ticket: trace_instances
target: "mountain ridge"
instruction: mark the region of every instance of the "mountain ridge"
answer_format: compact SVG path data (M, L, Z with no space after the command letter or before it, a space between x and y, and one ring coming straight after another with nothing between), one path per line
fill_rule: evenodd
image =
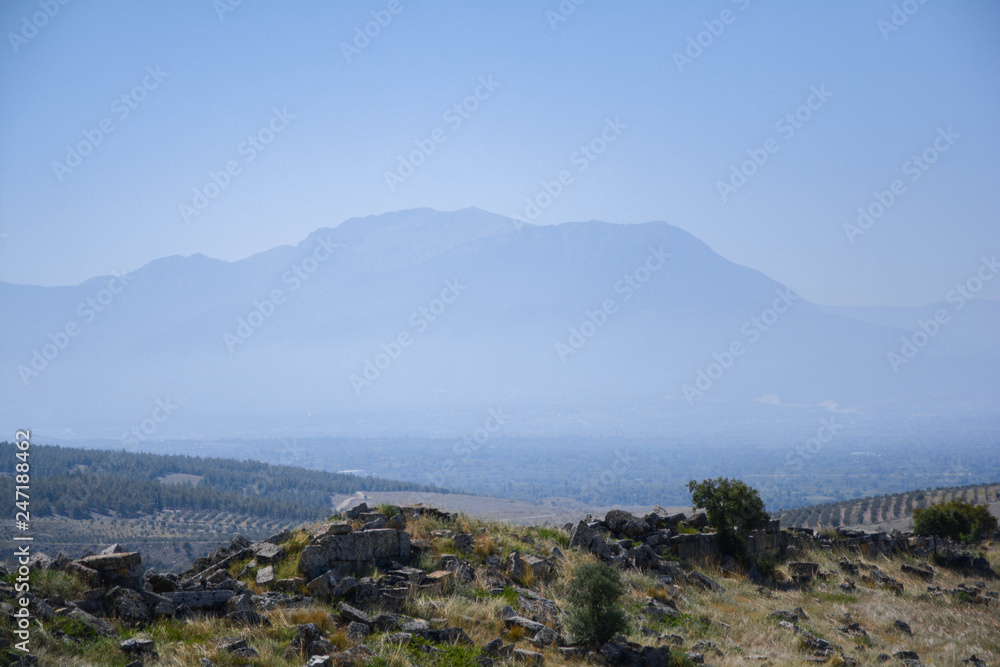
M476 420L489 406L510 405L520 416L506 428L527 432L560 422L594 434L614 432L624 423L642 433L662 433L680 421L717 418L754 419L756 398L775 395L786 405L817 405L831 401L850 409L905 415L908 411L987 405L996 392L987 379L998 360L997 347L962 325L950 325L901 376L884 360L908 331L859 320L809 302L761 272L726 260L693 235L664 221L625 226L595 221L515 228L512 220L474 208L449 212L419 209L350 220L314 231L294 246L281 246L232 262L196 255L164 257L120 277L96 277L75 287L44 288L0 283L0 298L27 323L0 334L0 366L10 369L2 386L9 400L0 421L28 420L50 428L73 428L94 436L127 430L159 396L184 395L186 407L156 435L229 434L232 429L277 433L311 415L321 415L333 434L376 421L395 433L424 433ZM450 284L458 286L447 304L440 299ZM978 326L992 316L986 303L985 316L967 319ZM77 336L62 333L74 324Z

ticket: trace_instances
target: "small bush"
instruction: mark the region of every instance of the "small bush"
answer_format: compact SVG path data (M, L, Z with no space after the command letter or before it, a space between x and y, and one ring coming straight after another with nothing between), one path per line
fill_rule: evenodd
M617 634L628 629L627 617L618 602L625 591L619 571L603 563L588 563L577 568L574 572L570 584L569 605L566 626L571 635L576 641L597 646L602 644Z
M967 501L957 499L951 501L915 510L913 514L914 520L914 531L916 535L945 537L967 543L974 542L998 531L998 520L991 515L987 504L975 505Z
M508 606L516 609L519 604L519 595L518 591L511 587L507 586L503 590L500 596L504 599Z
M770 580L774 579L777 573L777 561L771 557L763 556L755 559L753 563L754 566L763 578Z
M390 518L400 513L401 511L399 506L393 504L387 503L381 503L377 505L376 510L384 515L388 518Z

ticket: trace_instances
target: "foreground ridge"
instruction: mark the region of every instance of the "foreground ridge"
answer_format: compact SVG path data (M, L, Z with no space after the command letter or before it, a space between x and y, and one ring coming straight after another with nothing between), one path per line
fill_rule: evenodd
M140 552L125 552L118 544L76 560L36 553L25 564L31 591L13 588L18 572L4 573L0 664L105 665L184 664L207 665L466 665L598 663L608 665L792 665L810 662L844 665L904 664L975 665L1000 664L1000 585L991 564L998 535L969 552L950 541L898 532L782 530L777 520L744 536L747 556L739 560L724 554L704 515L671 514L658 507L644 517L617 510L558 529L484 522L422 505L369 507L364 503L309 529L284 530L258 543L239 536L178 575L143 568ZM603 562L618 572L625 589L621 605L628 618L627 633L595 645L576 644L565 626L574 573L585 563ZM22 606L32 615L26 631L19 622Z

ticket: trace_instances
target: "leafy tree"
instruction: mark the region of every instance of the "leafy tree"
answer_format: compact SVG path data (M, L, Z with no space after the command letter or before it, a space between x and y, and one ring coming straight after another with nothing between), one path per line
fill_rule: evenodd
M617 602L624 593L624 588L619 571L603 563L597 562L580 566L574 571L570 584L569 607L566 624L570 634L576 641L597 646L603 644L618 633L626 630L628 626L626 615Z
M998 520L990 514L987 504L976 505L961 499L958 499L914 510L914 531L917 535L946 537L967 543L976 541L998 530Z
M717 532L723 552L740 557L745 556L745 548L740 532L764 528L771 519L757 490L740 480L720 477L699 482L692 480L686 485L692 496L693 507L704 509L709 523Z

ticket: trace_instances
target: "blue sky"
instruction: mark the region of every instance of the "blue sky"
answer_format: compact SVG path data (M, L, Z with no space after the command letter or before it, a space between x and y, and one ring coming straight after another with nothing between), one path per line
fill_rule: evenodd
M565 169L573 178L536 221L546 224L594 218L622 224L664 219L689 231L733 261L759 269L816 302L835 304L921 305L938 300L1000 249L1000 123L1000 6L993 2L868 2L583 2L557 23L558 2L243 2L220 15L221 1L72 2L16 0L0 7L0 83L0 281L48 285L71 284L168 255L197 253L232 260L282 244L296 243L313 230L352 217L425 206L447 211L472 206L507 215L518 213ZM898 194L880 217L850 242L845 228L898 180ZM435 146L419 167L391 188L384 174L428 140ZM227 185L195 216L180 213L203 187L234 163ZM723 199L718 187L737 165L763 152L768 159ZM579 146L598 140L609 121L619 128L602 154L580 161ZM66 147L89 141L102 126L111 130L68 172ZM387 23L347 58L344 49L374 16ZM679 68L674 54L688 49L689 39L706 44ZM797 110L804 119L792 132L777 122ZM909 161L926 150L937 160L920 168ZM464 118L445 112L473 96Z

